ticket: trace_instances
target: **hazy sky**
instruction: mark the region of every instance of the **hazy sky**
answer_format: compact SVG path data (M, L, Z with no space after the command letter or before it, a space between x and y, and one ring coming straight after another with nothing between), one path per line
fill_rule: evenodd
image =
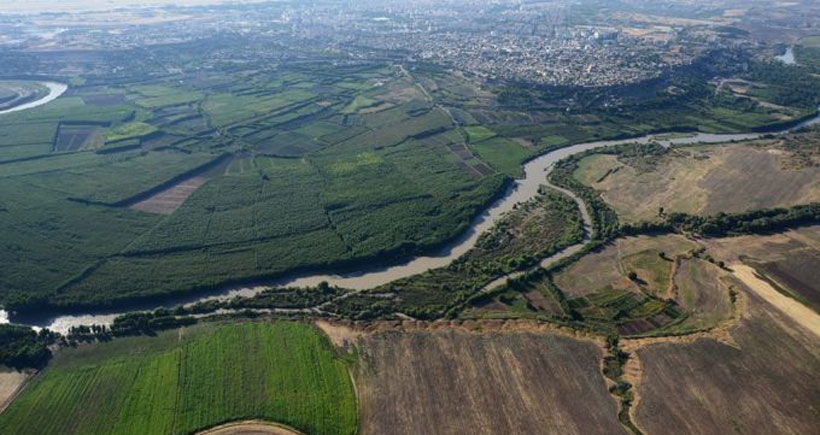
M232 3L246 3L266 1L267 0L0 0L0 13L24 13L53 11L54 12L66 12L86 10L105 10L120 7L149 6L166 5L171 4L181 6Z

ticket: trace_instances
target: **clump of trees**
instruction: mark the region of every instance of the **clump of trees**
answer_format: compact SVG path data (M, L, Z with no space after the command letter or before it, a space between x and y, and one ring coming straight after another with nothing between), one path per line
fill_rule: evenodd
M140 335L154 335L157 331L191 325L197 322L196 318L188 316L177 316L176 313L168 309L161 308L151 312L138 312L125 314L116 318L112 323L109 333L115 336Z
M712 216L695 216L682 213L669 213L663 221L621 225L619 231L620 235L631 235L661 233L675 233L692 234L709 237L719 237L771 233L799 226L820 223L820 203L811 203L790 208L781 208L767 209L735 214L720 213Z
M0 324L0 364L20 370L26 368L42 368L52 356L48 346L58 341L59 335L47 329L37 332L27 326Z

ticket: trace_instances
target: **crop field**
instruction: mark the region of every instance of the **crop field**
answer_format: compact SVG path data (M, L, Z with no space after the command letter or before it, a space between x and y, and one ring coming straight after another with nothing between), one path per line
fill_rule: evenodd
M522 165L523 161L532 156L532 152L514 141L508 139L498 138L492 138L476 143L471 143L470 148L476 152L477 156L494 167L499 171L514 177L519 177L523 174Z
M820 139L816 132L799 135L790 135L781 141L713 146L680 147L660 157L634 158L625 159L612 155L593 155L582 160L575 175L578 180L602 193L607 203L614 208L624 222L633 222L658 219L660 207L667 213L676 212L703 215L710 215L722 212L729 213L776 207L786 207L820 200L820 191L816 182L820 174L820 169L813 162L820 147Z
M608 392L600 371L601 349L594 344L550 334L528 333L497 333L475 334L457 331L386 333L367 336L359 340L361 362L357 374L363 434L417 434L421 433L464 434L538 433L543 434L623 434L617 418L616 403Z
M730 317L732 313L732 306L730 300L730 288L734 287L728 275L719 268L703 260L695 258L681 261L676 270L674 281L675 296L681 307L691 314L681 325L685 328L689 327L694 329L705 328L716 325Z
M76 124L72 125L64 124L60 124L53 146L53 151L76 151L87 147L96 148L100 146L105 141L104 131L100 126L91 124Z
M100 94L83 95L82 99L84 103L89 105L104 106L117 106L121 105L126 104L125 95L120 93L98 93Z
M800 40L800 44L805 46L807 47L811 47L820 48L820 35L812 35L814 36L805 37Z
M704 244L716 258L724 259L728 263L743 262L755 268L758 273L774 286L777 290L815 310L820 312L820 288L817 284L818 280L817 272L820 265L820 227L806 227L774 235L760 236L748 236L709 240Z
M146 212L170 215L180 207L187 199L191 195L199 188L209 180L205 177L197 176L184 181L145 200L138 202L132 206L133 209Z
M43 168L14 178L30 185L58 192L68 198L104 204L116 204L171 180L182 173L194 170L214 160L215 156L199 155L193 156L177 152L170 151L145 154L120 155L116 157L99 157L91 164L75 167L52 173ZM149 166L152 171L145 171Z
M233 77L214 72L187 80L159 79L132 84L82 85L46 106L0 118L0 176L3 180L2 217L11 228L41 222L37 243L18 243L17 236L4 237L4 259L0 303L22 308L46 305L93 305L128 299L149 299L258 278L274 277L295 269L325 269L341 263L352 264L393 253L408 255L437 246L459 235L466 225L507 183L507 174L517 174L517 155L507 159L506 166L484 161L466 148L466 141L445 111L435 106L410 77L389 68L357 67L344 74L327 75L322 63L245 77ZM78 218L94 222L98 215L106 216L94 230L88 225L72 225ZM42 270L31 280L22 271ZM123 283L122 274L135 277Z
M0 417L0 432L20 434L142 434L151 433L188 434L231 421L257 419L280 423L310 434L355 434L357 425L356 402L345 362L338 358L324 336L308 325L296 323L240 323L207 328L202 326L164 332L158 337L121 338L109 343L87 345L61 351L45 371L35 379Z
M633 412L633 421L646 433L681 434L706 433L813 433L817 427L818 411L815 404L820 403L820 391L817 387L817 370L820 365L820 337L797 325L789 318L755 295L744 291L744 296L749 299L748 315L729 331L732 343L725 343L710 339L701 339L689 344L670 343L651 345L636 352L642 373L636 389L639 400Z

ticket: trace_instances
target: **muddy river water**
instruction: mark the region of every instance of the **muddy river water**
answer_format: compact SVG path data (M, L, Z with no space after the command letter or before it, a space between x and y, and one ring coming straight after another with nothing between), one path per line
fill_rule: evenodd
M68 86L62 83L52 82L38 82L49 89L49 94L40 99L5 110L0 111L0 115L21 111L44 105L56 99L68 90Z
M418 274L434 268L444 267L474 247L479 235L488 229L517 204L530 200L538 194L539 186L545 184L547 176L555 163L572 155L599 148L629 143L647 143L655 141L665 146L695 144L709 144L756 139L762 137L763 133L735 134L716 134L698 133L689 135L649 135L637 138L619 140L588 142L554 150L532 160L524 165L524 177L516 181L503 196L473 220L468 230L445 248L430 255L420 256L403 263L386 267L375 267L348 274L318 274L289 276L271 283L267 286L228 288L221 292L197 298L187 298L168 305L172 306L217 298L230 298L238 295L251 296L271 286L313 286L325 281L332 285L357 290L370 289L403 278ZM13 319L17 323L27 324L40 328L47 327L55 331L64 333L72 326L84 324L110 324L116 316L130 310L126 307L120 313L95 313L57 316L35 320ZM820 117L816 117L795 127L779 132L783 133L820 122ZM9 314L0 309L0 323L9 322ZM558 256L565 256L580 249L582 244L570 248ZM145 309L150 307L135 307L134 309Z

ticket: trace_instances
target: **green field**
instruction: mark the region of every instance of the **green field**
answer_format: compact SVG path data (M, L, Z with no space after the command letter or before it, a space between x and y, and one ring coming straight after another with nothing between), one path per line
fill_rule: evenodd
M484 161L488 163L501 172L514 177L520 177L523 173L522 164L525 160L533 155L533 153L514 141L502 138L492 138L476 143L471 143L470 148Z
M566 108L546 89L515 92L503 87L492 94L474 79L424 67L405 73L381 63L341 66L332 59L289 63L270 68L235 65L232 70L192 68L191 72L77 80L66 95L42 107L0 116L0 306L21 310L111 307L124 302L146 302L301 272L362 269L376 262L396 261L437 248L462 234L471 220L521 172L521 163L539 152L574 142L640 134L673 128L725 132L764 127L810 112L814 86L805 86L796 94L788 91L795 82L816 80L805 71L755 64L749 73L772 101L789 107L763 106L746 97L716 92L706 80L669 78L688 92L669 96L661 86L642 102L624 94L628 106L622 112L592 107ZM168 208L170 215L152 214L128 208L194 176L195 189ZM564 99L599 101L585 89Z
M364 264L389 254L412 255L460 235L467 223L503 188L512 167L476 173L477 160L463 161L447 147L455 140L464 141L446 113L424 98L413 82L380 67L358 68L329 77L313 65L240 78L215 72L188 80L160 79L133 85L78 85L69 96L42 107L0 118L0 222L17 232L3 236L0 270L0 304L13 308L109 306L122 301L149 300L260 278L271 278L298 269L325 270L340 264ZM170 216L153 215L124 208L192 175L209 178ZM102 147L81 146L95 130L109 141ZM381 100L387 109L376 111L358 110ZM54 144L58 125L64 125L59 154ZM368 83L375 78L385 84L379 88Z
M356 402L346 363L337 357L326 338L311 326L298 323L267 323L261 322L208 327L203 326L165 332L156 337L121 338L111 342L61 350L44 372L38 376L0 417L0 432L11 434L188 434L229 421L252 419L262 419L287 425L309 434L355 434L357 429Z
M481 126L470 126L464 128L465 132L466 132L471 143L477 143L496 136L495 132L485 127Z

